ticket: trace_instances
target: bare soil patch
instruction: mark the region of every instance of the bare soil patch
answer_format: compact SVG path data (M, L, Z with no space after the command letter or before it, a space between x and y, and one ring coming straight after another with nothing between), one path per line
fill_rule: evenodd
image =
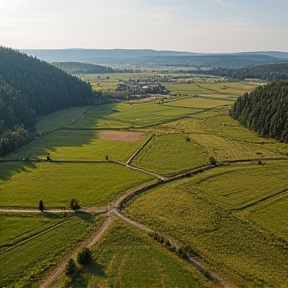
M136 142L140 141L141 137L144 134L140 132L134 132L116 131L102 131L99 133L99 137L103 139L115 140L122 141L132 142Z

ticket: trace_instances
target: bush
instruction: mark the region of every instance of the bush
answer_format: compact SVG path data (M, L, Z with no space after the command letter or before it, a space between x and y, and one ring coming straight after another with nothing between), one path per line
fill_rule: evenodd
M70 276L76 273L77 272L77 268L74 260L70 258L65 268L65 274L68 276Z
M77 256L77 262L82 265L84 265L88 264L91 260L92 258L92 254L90 249L85 247L85 248L81 249L83 250L79 252Z
M79 206L78 200L73 198L70 203L70 207L73 211L74 210L80 209L80 204Z
M212 165L216 165L217 163L216 159L212 156L210 158L210 164Z
M164 243L167 247L168 247L172 246L171 241L168 239L166 239Z

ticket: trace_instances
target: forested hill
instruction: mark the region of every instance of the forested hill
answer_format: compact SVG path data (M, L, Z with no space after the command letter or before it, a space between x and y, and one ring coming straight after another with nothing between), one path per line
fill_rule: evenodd
M113 73L114 71L112 68L94 64L90 64L77 62L53 62L52 64L57 67L72 74L98 74Z
M11 151L24 144L28 141L29 132L33 131L37 116L51 113L57 110L73 106L87 105L94 95L92 90L89 84L49 64L32 57L26 55L9 48L0 47L0 146L0 156Z
M214 68L208 71L205 71L205 74L208 74L217 76L226 77L235 80L240 80L242 81L246 79L257 79L265 81L284 80L288 79L288 63L272 63L274 64L269 64L243 68L234 69L228 68ZM197 73L203 73L201 70Z
M259 133L260 136L274 138L281 141L288 142L288 80L284 81L274 81L264 86L259 86L249 94L245 94L237 99L230 111L230 115L237 120L243 125Z

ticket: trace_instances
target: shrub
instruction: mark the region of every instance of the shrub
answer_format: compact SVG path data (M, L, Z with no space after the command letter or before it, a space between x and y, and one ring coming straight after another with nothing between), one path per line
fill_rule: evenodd
M87 264L91 261L92 257L91 257L92 255L91 250L88 248L86 247L82 249L83 250L79 252L77 256L77 262L82 265L86 265Z
M211 165L216 165L217 163L216 159L212 156L211 156L209 160Z
M74 210L80 209L80 204L79 206L78 200L73 198L70 203L70 207L73 211Z
M65 274L68 276L70 276L76 273L77 269L76 265L74 260L70 258L65 268Z

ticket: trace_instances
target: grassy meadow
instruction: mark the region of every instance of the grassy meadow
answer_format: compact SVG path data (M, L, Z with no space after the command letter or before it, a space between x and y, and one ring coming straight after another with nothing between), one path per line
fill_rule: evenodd
M81 207L109 205L111 201L137 186L157 181L154 176L106 160L125 162L140 148L142 148L129 164L167 177L208 163L212 155L219 165L230 161L253 159L249 162L220 165L191 177L162 184L138 195L125 204L124 213L132 219L142 223L166 237L190 245L199 255L195 257L205 268L226 278L237 287L288 287L288 221L287 207L288 203L288 161L278 159L273 161L266 158L288 158L288 145L271 139L263 138L241 126L229 116L229 108L237 97L254 89L257 83L236 83L190 78L191 83L183 76L182 83L163 83L175 96L160 95L99 106L66 109L38 119L37 131L41 136L32 144L2 158L21 158L26 161L6 162L0 161L0 207L15 207L38 208L39 200L43 200L45 208L68 207L71 199L77 198ZM223 287L207 281L199 272L155 241L145 233L130 227L115 218L106 233L93 249L93 261L70 283L76 287L171 287ZM68 217L45 214L34 215L14 214L0 214L0 287L39 287L40 279L70 251L79 244L104 221L102 217L89 214ZM150 78L171 80L175 75L147 72L136 74L87 75L95 90L115 89L121 80ZM52 287L69 287L63 274ZM48 155L52 162L44 161ZM28 161L36 158L43 161Z
M49 208L58 207L64 207L68 208L72 198L76 198L81 206L84 207L108 205L114 198L120 195L130 188L153 179L150 175L133 170L120 165L106 163L100 164L62 163L45 162L47 163L33 163L27 166L19 167L19 163L1 163L0 166L6 170L11 169L11 175L6 177L6 181L0 181L0 198L1 206L16 207L31 207L38 208L39 201L43 200L45 207Z
M209 287L204 277L194 268L180 259L174 254L163 247L151 238L145 233L137 230L123 223L119 220L114 220L111 226L100 242L93 248L93 259L92 263L86 266L82 272L71 281L72 287L132 287L130 288L139 287L192 287ZM59 287L61 281L51 287ZM64 276L60 279L64 282Z
M190 245L199 255L198 260L205 263L211 269L215 269L221 273L233 283L240 287L285 287L288 283L287 271L288 267L288 258L287 243L280 240L274 235L273 230L268 230L269 226L263 227L259 224L252 223L245 217L238 218L227 209L223 209L213 197L209 195L203 196L203 192L194 186L194 177L167 184L161 187L152 189L131 200L125 207L125 215L142 223L168 237L172 237ZM242 197L247 199L247 205L251 198L245 190L239 193L238 198ZM237 207L239 200L230 199L230 207ZM282 213L281 221L288 223L284 219ZM202 174L211 173L210 171ZM241 183L245 186L245 182Z
M175 120L197 112L198 110L192 111L188 109L180 107L179 108L171 107L160 104L159 105L156 100L152 102L142 103L125 102L118 104L112 104L93 108L93 109L89 111L76 123L71 127L75 129L88 128L100 128L104 129L121 128L136 128L147 127Z
M107 155L110 160L126 162L148 138L150 134L142 134L139 140L135 141L122 141L104 138L98 130L65 130L61 131L56 131L39 139L33 146L29 146L9 155L15 157L35 159L46 159L48 154L52 160L91 160L98 161L105 160Z
M180 134L170 134L164 135L165 134L153 137L149 143L134 159L131 164L137 167L140 167L151 171L155 171L162 175L174 174L178 172L200 166L209 163L209 155L198 143L191 141L190 137Z
M49 115L45 116L38 117L37 122L36 129L38 133L46 133L54 130L59 128L67 126L74 122L79 118L89 109L92 107L73 107L71 108L57 111Z
M39 215L6 215L0 214L1 226L0 275L0 283L1 287L38 287L44 274L48 272L50 268L54 267L61 259L65 255L80 243L95 229L103 222L101 217L92 217L88 215L72 216L55 216L47 214Z

